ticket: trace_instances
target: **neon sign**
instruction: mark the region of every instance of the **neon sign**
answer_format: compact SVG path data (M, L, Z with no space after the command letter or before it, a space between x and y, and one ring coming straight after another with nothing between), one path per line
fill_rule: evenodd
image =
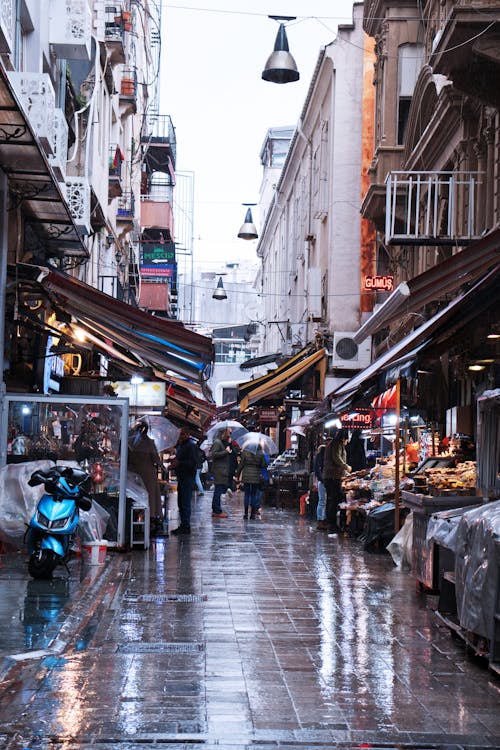
M390 275L384 275L380 276L365 276L365 289L373 290L388 291L393 291L394 287L394 276Z

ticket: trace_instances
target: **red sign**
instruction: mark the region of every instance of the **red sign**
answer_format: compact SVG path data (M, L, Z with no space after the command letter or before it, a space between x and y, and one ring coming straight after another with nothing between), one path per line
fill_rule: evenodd
M360 408L354 411L342 414L340 418L341 422L343 428L352 429L370 429L373 425L373 410Z
M261 409L259 412L259 420L261 424L276 424L279 417L279 413L278 409Z
M384 275L380 276L365 276L365 289L370 290L389 291L393 291L394 287L394 277L390 275Z

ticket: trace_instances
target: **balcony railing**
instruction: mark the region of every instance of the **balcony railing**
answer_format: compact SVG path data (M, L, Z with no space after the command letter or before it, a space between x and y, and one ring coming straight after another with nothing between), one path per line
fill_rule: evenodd
M50 15L49 38L55 52L60 58L90 61L91 34L91 25L92 21L90 9L87 0L51 0L49 11Z
M16 13L16 0L0 0L0 51L9 54L13 51L14 45L14 40Z
M466 245L479 235L476 224L478 188L481 180L481 174L476 172L416 171L391 171L386 178L386 212L385 239L387 244L444 245Z
M120 146L116 144L109 145L109 199L122 195L122 166L124 159Z
M68 125L64 113L61 109L56 109L54 121L54 137L53 156L49 156L49 161L59 182L64 182L66 177L67 154L68 144Z
M45 73L9 72L8 76L34 131L40 140L47 154L52 156L55 142L55 93L49 75Z
M133 193L129 192L125 192L119 197L118 202L117 209L117 213L116 217L117 221L126 222L133 221L134 217L134 197Z
M90 184L86 178L78 177L67 177L65 184L65 191L70 213L77 227L82 234L90 234L91 226L90 217L91 195Z

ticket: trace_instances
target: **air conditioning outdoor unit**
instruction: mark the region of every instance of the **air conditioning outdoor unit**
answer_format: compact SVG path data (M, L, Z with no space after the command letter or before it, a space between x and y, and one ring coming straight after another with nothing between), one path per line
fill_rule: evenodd
M354 332L334 332L333 337L333 350L330 354L330 367L340 369L363 369L369 365L371 361L371 337L367 337L361 344L357 344L354 340Z

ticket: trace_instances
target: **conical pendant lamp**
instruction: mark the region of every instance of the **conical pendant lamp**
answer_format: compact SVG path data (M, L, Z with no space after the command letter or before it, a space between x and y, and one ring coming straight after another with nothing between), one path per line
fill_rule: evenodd
M248 208L246 214L244 222L239 231L237 236L242 239L249 240L253 240L258 238L258 234L255 226L253 222L251 208Z
M267 61L262 76L264 80L280 84L297 81L300 77L295 61L289 50L288 41L284 24L281 22L275 42L274 50Z
M216 287L212 295L212 298L218 300L223 300L227 299L227 295L225 290L223 284L222 276L220 276Z

